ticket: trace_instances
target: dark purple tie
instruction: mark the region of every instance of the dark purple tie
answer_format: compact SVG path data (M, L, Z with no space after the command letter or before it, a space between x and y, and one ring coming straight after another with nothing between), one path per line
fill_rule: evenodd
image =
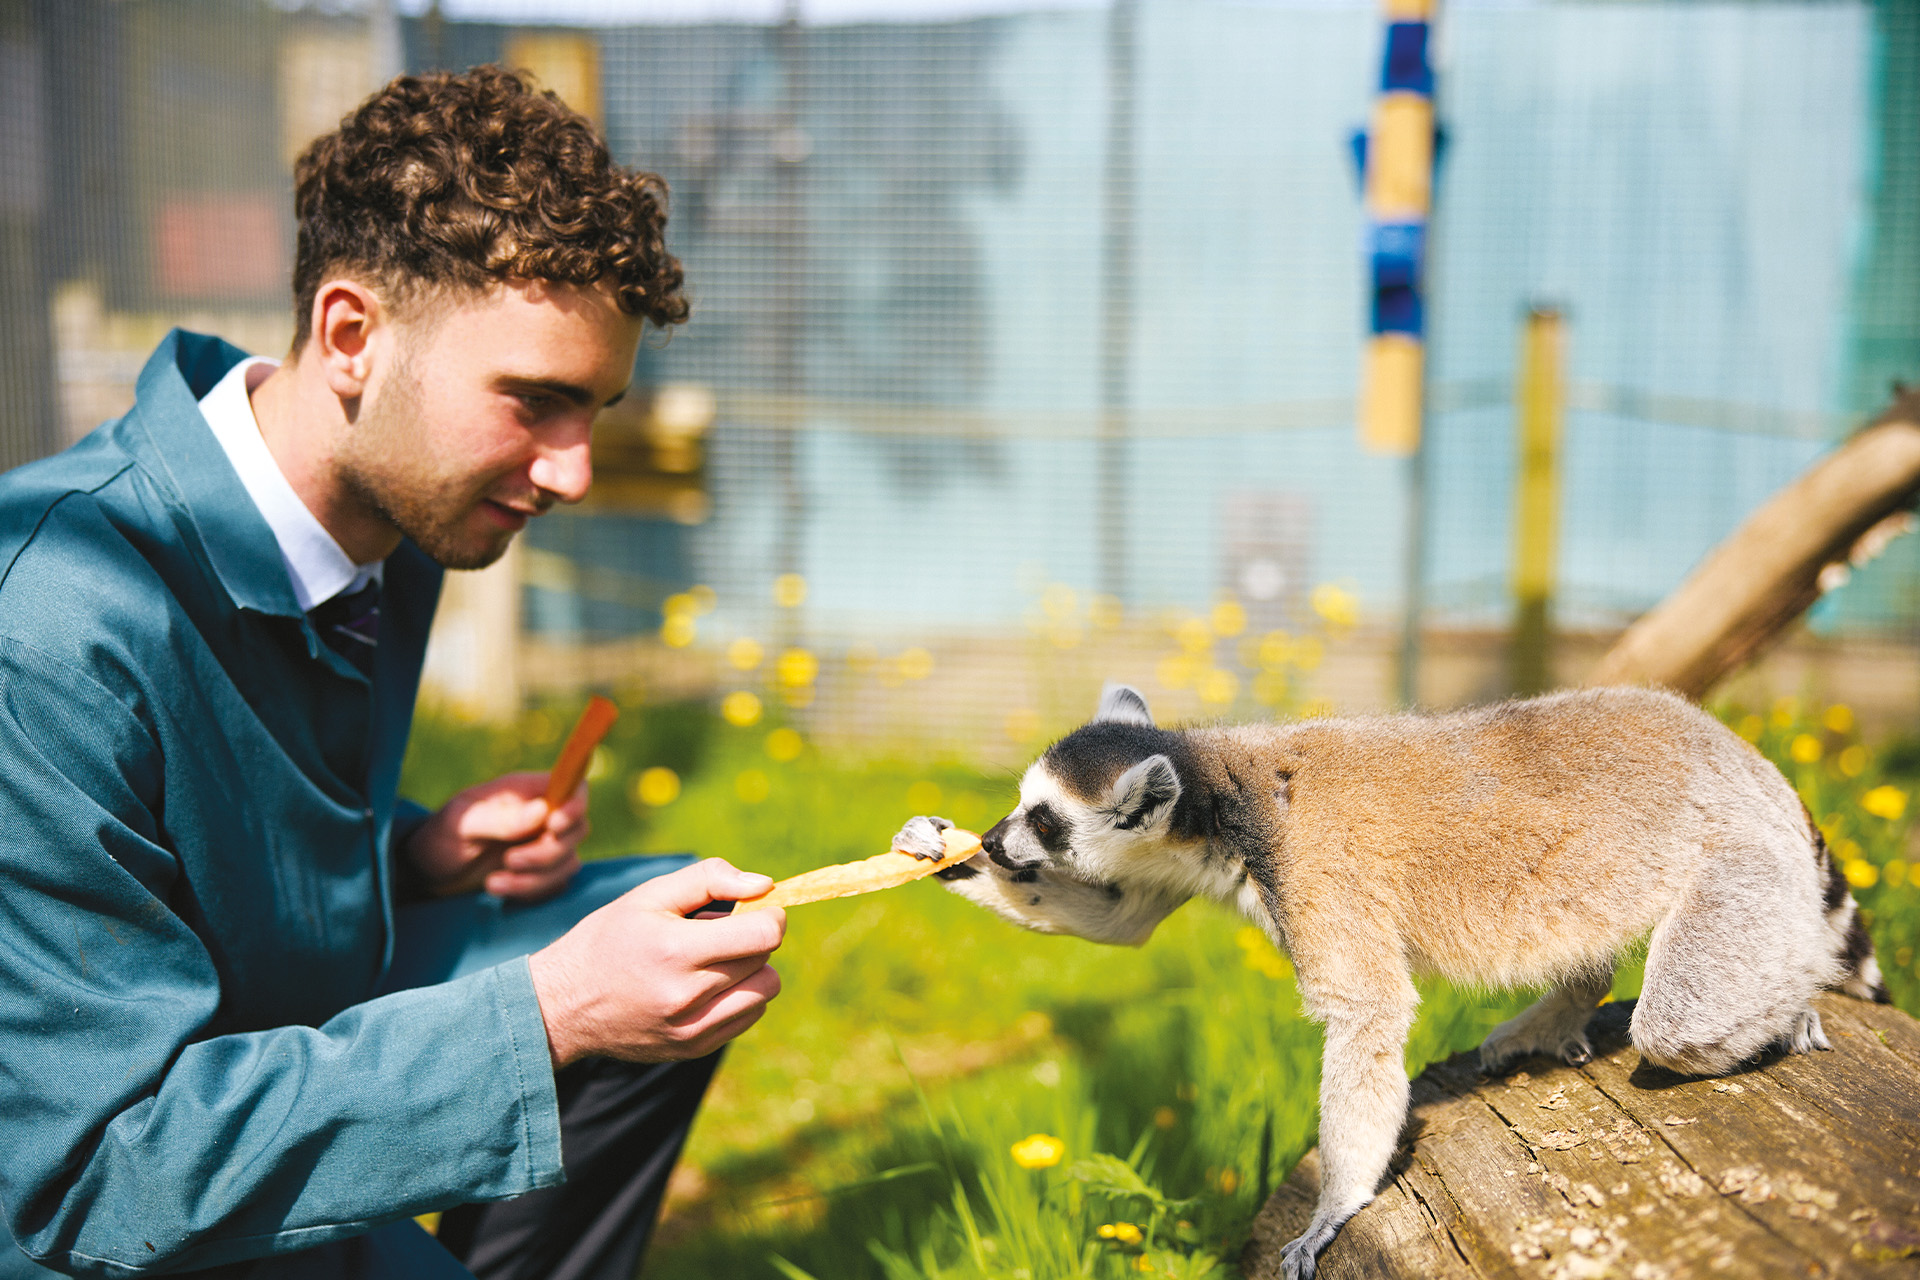
M315 606L308 615L323 641L344 657L371 681L378 637L380 581L373 578L357 590L341 593Z

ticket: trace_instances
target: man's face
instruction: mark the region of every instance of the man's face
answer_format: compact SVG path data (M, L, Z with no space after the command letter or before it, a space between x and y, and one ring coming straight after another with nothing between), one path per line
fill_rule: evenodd
M609 289L540 282L509 282L481 294L421 301L403 319L394 317L393 357L368 386L335 464L346 489L446 568L477 569L497 560L527 520L559 502L578 502L591 482L589 443L592 419L626 390L641 332L641 321L620 311Z

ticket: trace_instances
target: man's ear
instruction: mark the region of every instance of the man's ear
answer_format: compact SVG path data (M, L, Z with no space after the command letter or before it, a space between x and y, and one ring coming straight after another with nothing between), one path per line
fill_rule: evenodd
M323 371L329 389L344 400L357 400L365 391L371 378L375 333L388 319L379 298L367 287L349 278L325 280L316 293L310 342Z
M1092 723L1123 723L1149 728L1154 727L1154 722L1144 697L1132 687L1109 682L1103 689L1102 695Z
M1170 813L1181 792L1181 785L1169 757L1157 753L1128 769L1114 783L1102 811L1112 817L1116 828L1123 830L1142 829Z

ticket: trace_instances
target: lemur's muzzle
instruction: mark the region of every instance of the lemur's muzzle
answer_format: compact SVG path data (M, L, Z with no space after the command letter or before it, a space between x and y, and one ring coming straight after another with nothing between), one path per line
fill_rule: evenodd
M982 848L993 862L1014 873L1017 880L1031 880L1036 878L1043 860L1023 863L1015 861L1007 854L1004 841L1004 834L1011 819L1007 818L995 824L982 838Z

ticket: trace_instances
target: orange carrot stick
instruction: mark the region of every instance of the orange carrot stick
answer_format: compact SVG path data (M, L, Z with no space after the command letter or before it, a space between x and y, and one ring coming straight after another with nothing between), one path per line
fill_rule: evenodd
M545 797L550 809L558 809L569 799L585 777L593 753L619 715L618 708L609 699L594 694L568 737L551 771Z

